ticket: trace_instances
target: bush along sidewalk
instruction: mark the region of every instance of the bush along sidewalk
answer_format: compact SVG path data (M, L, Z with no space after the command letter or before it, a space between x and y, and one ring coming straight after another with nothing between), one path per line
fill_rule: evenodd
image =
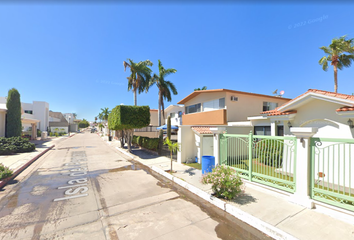
M242 192L241 186L243 183L241 179L237 174L235 170L227 166L223 165L219 165L213 169L213 171L208 173L202 177L202 184L212 184L212 189L216 197L221 198L225 198L228 200L232 200Z
M32 143L27 139L19 137L13 137L9 138L1 137L0 140L0 155L7 155L15 153L31 152L31 151L35 150L35 144Z
M13 171L7 167L5 167L1 162L0 165L0 180L2 180L9 177L13 174Z
M135 144L136 144L142 147L150 150L157 151L159 146L159 138L151 138L139 136L133 136L133 140L132 143Z

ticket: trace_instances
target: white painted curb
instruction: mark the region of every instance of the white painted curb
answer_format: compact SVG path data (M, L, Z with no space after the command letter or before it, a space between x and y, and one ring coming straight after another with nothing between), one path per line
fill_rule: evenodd
M167 178L186 189L219 208L225 211L238 219L248 224L271 237L277 240L299 240L291 235L263 221L253 216L248 213L243 211L236 207L227 203L192 185L174 176L155 166L148 166L141 162L144 165L150 168L157 173ZM119 151L127 155L132 158L136 157L135 156L120 149L116 147Z

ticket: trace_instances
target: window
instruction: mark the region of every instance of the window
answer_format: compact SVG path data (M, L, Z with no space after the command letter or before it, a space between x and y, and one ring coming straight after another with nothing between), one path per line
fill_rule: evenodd
M271 134L271 127L269 126L255 126L254 129L254 135L261 135L270 136Z
M175 113L170 113L170 117L173 118L175 117Z
M222 98L218 99L206 102L203 103L203 111L211 111L225 108L225 98Z
M284 136L284 127L282 126L277 126L277 136Z
M186 114L194 113L202 111L201 110L201 103L200 103L193 105L189 106L188 105L185 109Z
M24 113L31 114L33 114L33 111L31 110L24 110Z
M178 113L178 117L182 117L182 111L179 111Z
M274 110L277 106L278 108L278 103L268 102L263 102L263 111L267 111Z

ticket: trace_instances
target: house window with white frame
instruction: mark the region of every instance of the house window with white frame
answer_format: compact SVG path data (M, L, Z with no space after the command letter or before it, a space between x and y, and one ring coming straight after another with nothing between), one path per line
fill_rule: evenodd
M33 114L33 111L31 110L24 110L24 113L31 114Z
M206 102L203 103L203 109L204 113L206 111L211 111L215 110L224 109L225 107L225 98L222 98L218 99Z
M263 102L263 111L267 111L274 110L277 106L278 108L278 103L270 102Z
M199 104L189 105L191 106L186 106L186 112L185 110L186 114L187 114L199 112L201 112L201 103L197 103Z

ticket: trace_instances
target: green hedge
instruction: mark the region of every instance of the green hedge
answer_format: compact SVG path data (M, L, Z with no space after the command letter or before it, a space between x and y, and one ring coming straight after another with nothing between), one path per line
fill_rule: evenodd
M158 149L159 143L159 138L151 138L139 136L133 136L133 140L132 143L135 144L136 144L144 148L149 149L155 151L159 150Z
M32 143L27 140L29 139L18 137L13 137L9 138L1 137L0 140L0 155L6 155L15 153L30 152L34 150L35 150L35 144Z
M114 130L132 129L137 128L142 128L148 126L150 123L150 110L149 106L135 106L123 105L119 105L112 109L112 110L108 117L108 123L109 129Z

